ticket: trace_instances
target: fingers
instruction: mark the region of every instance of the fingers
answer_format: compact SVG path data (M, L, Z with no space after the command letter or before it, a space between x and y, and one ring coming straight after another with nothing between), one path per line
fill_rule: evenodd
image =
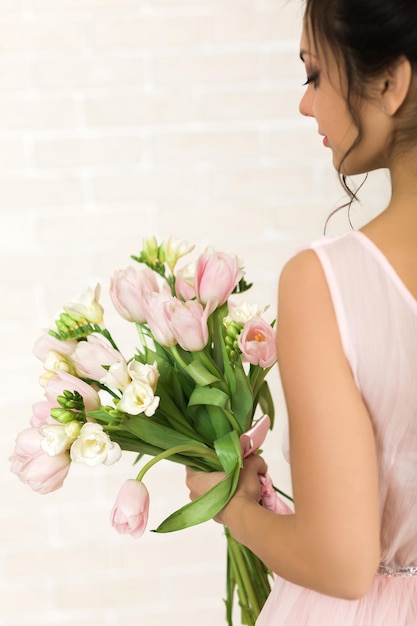
M198 471L187 468L186 471L186 484L189 490L190 499L193 500L199 497L208 491L225 478L224 472L210 472Z
M255 473L259 474L264 475L268 472L268 465L262 457L258 455L249 455L244 461L244 466L245 470Z

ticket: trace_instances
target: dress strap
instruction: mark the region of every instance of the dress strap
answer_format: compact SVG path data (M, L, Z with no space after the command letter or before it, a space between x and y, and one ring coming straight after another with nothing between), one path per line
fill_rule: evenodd
M380 564L377 571L377 575L391 577L406 577L417 576L417 566L407 567L392 567L382 564Z

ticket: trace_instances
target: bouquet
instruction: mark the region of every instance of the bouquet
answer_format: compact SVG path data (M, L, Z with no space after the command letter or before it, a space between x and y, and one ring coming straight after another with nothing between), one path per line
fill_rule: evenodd
M170 532L201 523L214 517L234 494L244 456L257 451L273 421L274 409L266 377L276 360L274 324L263 320L265 310L244 302L239 305L230 298L249 289L241 262L235 257L208 248L194 260L179 267L178 262L195 248L173 237L160 244L153 237L144 241L140 254L132 257L136 264L114 273L110 285L110 296L117 313L137 327L138 345L132 357L124 357L104 324L99 285L86 291L76 300L65 306L51 328L35 343L34 353L44 363L41 378L45 399L34 404L31 426L17 435L11 470L38 493L48 493L62 486L73 461L93 467L102 463L110 465L118 461L123 450L137 452L137 462L148 456L136 478L128 478L120 490L111 514L112 525L120 532L139 537L145 530L149 509L149 495L143 480L146 473L155 463L165 459L204 471L221 470L226 477L207 493L174 512L157 527L156 532ZM231 626L234 600L237 594L242 624L253 625L269 593L271 574L263 563L245 547L237 543L226 530L227 546L226 620ZM262 477L263 500L268 501L273 491L270 479ZM262 418L254 418L258 407Z

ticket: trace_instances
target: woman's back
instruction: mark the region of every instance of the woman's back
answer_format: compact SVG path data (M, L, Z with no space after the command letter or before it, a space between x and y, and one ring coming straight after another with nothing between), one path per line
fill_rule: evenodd
M381 566L367 594L359 600L345 600L324 595L278 578L256 626L405 626L415 626L417 620L417 301L379 249L362 232L352 232L336 238L323 238L311 244L321 263L330 292L345 354L372 421L376 441L379 476L379 494L381 517ZM354 468L355 457L350 461Z
M362 232L353 232L339 238L326 240L314 247L322 263L331 292L345 352L357 384L368 408L374 427L378 453L381 523L382 561L387 568L417 567L417 315L417 301L380 250Z

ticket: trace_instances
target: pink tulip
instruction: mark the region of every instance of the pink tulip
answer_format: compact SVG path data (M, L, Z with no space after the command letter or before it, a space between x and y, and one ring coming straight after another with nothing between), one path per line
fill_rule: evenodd
M175 303L176 299L170 295L167 291L162 291L160 292L150 294L146 302L146 311L147 323L157 343L166 347L175 345L177 342L169 324L166 314L166 307L171 304Z
M266 321L259 317L254 317L247 322L238 338L238 345L246 361L252 364L267 368L273 365L276 360L275 331Z
M16 438L15 445L15 454L21 458L32 458L42 453L41 445L42 436L37 428L27 428L19 433Z
M165 309L166 318L176 340L183 349L193 352L202 350L206 346L208 339L208 331L207 320L209 315L213 310L208 304L204 309L200 302L194 301L188 301L184 303L176 299L167 303Z
M176 296L180 299L184 301L194 299L196 296L194 286L195 268L195 264L189 264L176 271L175 276L175 290Z
M204 304L212 300L217 300L219 306L225 302L233 291L236 286L243 275L243 271L238 264L238 259L221 252L212 251L208 248L197 260L195 279L195 288L198 300Z
M91 386L72 375L62 371L57 371L56 375L51 377L48 382L45 388L47 399L55 408L60 406L57 401L57 397L62 395L65 390L72 392L77 391L83 398L86 412L97 410L100 406L100 399L98 394Z
M111 522L114 528L121 534L129 534L133 537L137 538L142 535L147 525L149 510L149 494L144 484L133 479L127 479L120 490L115 503L111 512Z
M145 301L150 293L159 291L157 276L147 265L141 265L137 267L131 266L124 270L116 271L111 280L110 293L112 301L116 309L122 317L129 321L134 321L140 323L146 323L146 311L144 305Z
M98 333L94 333L88 336L87 341L80 341L76 349L72 355L72 361L76 369L80 376L92 379L100 382L104 376L106 376L108 370L102 366L110 366L116 363L124 363L125 361L123 357L111 344L104 336Z
M50 421L54 421L51 417L50 410L55 406L51 402L45 401L41 401L36 403L32 407L32 412L31 425L35 428L40 426Z
M20 432L16 440L15 454L11 456L11 471L16 474L21 481L27 484L36 492L43 494L56 490L61 487L68 473L70 465L70 458L68 452L64 452L55 456L50 456L41 449L40 445L42 437L38 429L31 428Z
M77 346L77 341L62 341L50 335L48 331L45 330L35 343L33 350L36 357L44 362L48 355L48 353L52 351L66 356L70 356Z

